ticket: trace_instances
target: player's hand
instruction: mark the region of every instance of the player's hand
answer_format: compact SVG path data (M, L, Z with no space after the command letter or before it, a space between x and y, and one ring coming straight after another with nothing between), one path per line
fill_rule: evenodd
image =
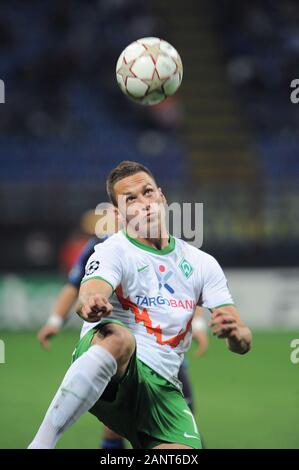
M41 328L37 334L38 341L39 341L41 345L44 349L48 349L50 348L50 344L49 340L60 332L60 328L57 327L52 325L47 325L47 324Z
M211 317L211 321L209 323L209 327L211 327L214 336L216 336L219 338L239 339L239 323L238 325L239 316L236 314L218 310L217 312L213 312Z
M101 294L95 294L97 295L92 295L87 298L83 303L80 311L80 315L85 321L90 322L98 322L102 317L106 317L112 312L113 306L109 302L106 297Z

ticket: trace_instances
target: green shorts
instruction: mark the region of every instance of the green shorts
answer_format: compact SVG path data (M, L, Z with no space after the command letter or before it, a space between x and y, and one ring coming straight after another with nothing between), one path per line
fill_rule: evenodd
M164 442L184 444L196 449L202 448L201 441L193 415L182 394L177 388L137 358L136 349L122 378L118 382L111 380L101 397L89 411L108 427L128 440L133 448L150 449ZM116 320L104 320L101 324L90 330L81 338L73 354L73 361L87 351L95 333L103 324L116 323L124 327L122 323Z

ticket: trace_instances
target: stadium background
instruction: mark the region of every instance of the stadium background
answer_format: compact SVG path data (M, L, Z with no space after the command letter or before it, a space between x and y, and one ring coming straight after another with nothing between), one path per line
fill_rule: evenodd
M50 352L41 351L34 334L47 317L74 255L86 239L79 222L81 214L106 198L104 187L105 177L114 164L124 159L138 160L150 167L170 200L204 202L204 250L214 255L225 268L232 292L240 311L254 331L254 348L248 356L241 357L228 353L222 341L211 338L209 352L201 359L195 359L192 349L188 355L197 409L197 420L208 448L299 448L299 365L291 362L291 341L299 336L298 250L299 246L298 204L299 200L299 106L290 102L290 82L299 76L299 7L297 1L247 0L146 1L140 0L51 0L23 2L12 0L0 4L0 77L5 83L6 103L0 105L0 248L1 266L0 289L0 337L6 350L0 368L0 448L24 448L30 441L68 365L78 334L79 320L73 316L65 333L54 340ZM122 49L134 39L153 35L163 37L179 49L184 65L183 85L175 97L154 108L145 108L130 103L118 90L114 75L115 62ZM86 415L61 440L59 448L97 447L101 428L92 416Z

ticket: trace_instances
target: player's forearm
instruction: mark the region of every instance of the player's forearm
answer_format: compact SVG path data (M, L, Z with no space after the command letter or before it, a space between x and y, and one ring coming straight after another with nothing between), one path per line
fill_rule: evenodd
M88 280L81 285L79 293L78 301L76 305L75 309L77 313L80 317L84 317L83 312L83 308L89 303L89 299L95 296L100 295L107 302L112 293L112 289L110 285L105 281L97 279L92 279Z
M240 326L238 330L238 334L234 336L230 337L226 339L229 350L235 353L242 354L244 354L250 351L252 343L252 334L250 330L247 326Z
M76 313L81 317L83 316L82 310L85 303L88 299L89 296L85 296L80 295L76 304L75 309ZM90 295L92 295L91 293Z
M95 289L90 289L90 290L82 292L83 293L80 292L75 308L76 313L81 317L83 317L83 311L82 311L84 306L89 303L89 299L98 294L97 290Z

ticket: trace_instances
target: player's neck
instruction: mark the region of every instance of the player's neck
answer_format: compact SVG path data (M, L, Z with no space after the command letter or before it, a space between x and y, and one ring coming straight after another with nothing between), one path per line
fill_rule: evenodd
M168 232L165 228L161 228L159 231L159 235L155 237L145 237L139 236L135 233L131 233L130 229L126 231L127 235L131 238L133 238L140 243L154 249L162 250L168 246L169 245L170 237Z
M164 249L169 243L169 234L166 234L168 235L164 237L152 238L144 238L138 237L137 240L141 243L150 247L153 248L160 250Z

